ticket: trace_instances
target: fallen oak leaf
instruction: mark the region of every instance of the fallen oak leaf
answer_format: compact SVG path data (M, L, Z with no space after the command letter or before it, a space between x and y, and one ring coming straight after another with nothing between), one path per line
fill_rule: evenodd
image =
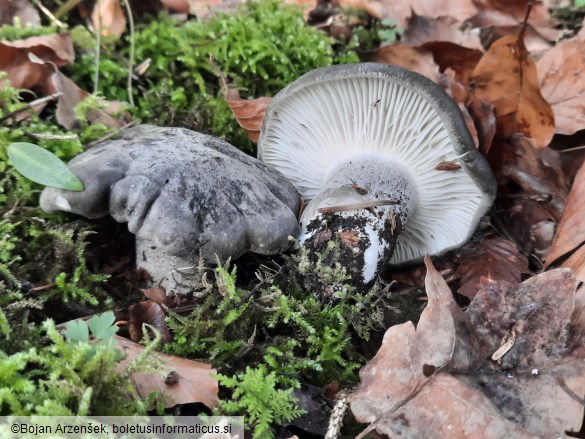
M526 137L534 139L538 148L545 148L550 142L554 133L554 117L551 106L541 95L534 61L530 59L523 41L528 15L519 34L504 37L494 42L488 51L479 62L471 75L472 89L479 98L490 102L494 105L496 116L496 134L502 137L508 137L517 133L522 133Z
M443 343L435 337L452 339L453 331L435 335L435 323L445 324L436 318L442 315L454 323L450 315L434 311L422 316L416 331L410 322L390 328L385 335L383 345L378 353L360 372L360 385L349 398L351 409L358 421L372 423L359 437L374 429L390 437L417 438L421 437L446 438L480 437L485 438L514 437L522 438L557 437L567 431L578 431L583 418L583 407L558 384L559 376L572 392L579 395L584 393L585 351L580 337L566 338L571 332L566 327L573 310L573 299L576 283L569 270L554 270L534 277L514 289L504 282L493 282L484 287L465 312L467 324L459 329L466 339L474 339L480 343L480 348L473 351L485 358L478 368L470 361L470 368L448 375L450 362L439 368L421 368L416 356L433 356L425 353L436 341L443 356L439 361L451 361L447 349L453 343ZM455 305L438 273L428 264L427 293L440 301L429 302L428 307L448 308ZM504 335L516 332L516 340L501 358L508 369L488 359L499 348Z
M504 281L514 286L520 284L522 273L529 273L528 259L520 253L513 242L501 237L493 236L469 243L460 250L457 257L458 262L455 271L455 275L461 278L458 293L471 298L475 295L484 283L482 277L491 280Z
M71 63L76 59L72 41L69 34L53 34L33 37L22 40L10 41L0 41L0 71L7 72L7 78L0 78L0 88L6 80L15 88L34 90L38 87L43 87L45 81L51 75L52 70L31 61L28 54L32 54L43 61L53 63L58 68Z
M573 39L561 42L547 53L537 62L538 73L542 95L552 106L556 125L555 129L556 133L569 135L585 128L585 46L583 38L573 38Z
M265 112L272 99L271 97L262 97L254 99L241 99L237 89L226 89L224 91L224 97L236 119L239 125L245 130L249 138L257 144L264 119Z
M151 392L161 392L173 397L162 401L166 409L179 404L185 404L199 402L210 408L218 407L219 403L218 396L218 382L211 376L217 372L210 365L157 352L156 357L162 361L163 376L138 372L134 372L130 376L140 396L146 399ZM118 370L122 372L146 347L119 336L114 336L119 348L127 357L118 364ZM167 384L169 374L175 375Z
M254 99L241 99L238 90L228 86L227 81L220 68L214 62L212 56L209 61L219 77L225 99L240 126L245 130L249 138L257 144L263 123L265 111L272 99L271 97L262 97Z
M156 329L160 334L162 343L167 343L173 340L165 319L166 315L161 305L150 300L147 300L131 305L128 309L129 318L128 323L128 328L131 340L135 342L140 342L145 336L143 328L145 324L149 325Z
M569 194L566 200L566 207L556 230L551 247L550 251L547 257L545 266L548 267L561 257L577 249L585 243L585 218L582 207L585 196L585 166L582 165L576 176Z

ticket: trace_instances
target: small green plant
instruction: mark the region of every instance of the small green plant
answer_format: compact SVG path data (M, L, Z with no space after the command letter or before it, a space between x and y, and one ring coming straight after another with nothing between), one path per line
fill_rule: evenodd
M11 163L23 176L37 183L47 186L74 191L79 191L83 190L83 184L69 169L66 164L52 153L34 144L23 142L14 142L9 145L7 149L7 153Z
M378 30L378 35L381 41L387 43L393 43L402 35L403 31L402 29L398 27L398 22L393 19L383 19L380 23Z
M93 358L102 347L106 347L115 351L118 359L122 359L124 356L120 350L115 347L114 336L118 330L118 327L114 325L115 319L114 313L110 311L102 314L92 316L88 323L82 320L78 320L67 322L64 335L70 342L85 343L89 343L90 339L90 329L94 340L92 345L92 349L88 351L88 359Z
M219 12L209 19L179 22L163 14L150 22L137 27L135 34L135 58L137 62L149 61L149 66L134 88L135 115L148 122L163 125L183 126L216 135L243 149L254 150L254 146L235 120L221 93L219 77L209 58L219 67L232 86L237 87L244 98L271 96L304 73L315 68L341 62L358 62L357 56L352 53L338 56L333 49L335 41L318 30L305 25L301 8L274 0L255 0L241 5L236 12L229 13ZM129 41L124 40L118 43L110 42L101 52L99 64L99 90L108 99L127 100L127 69L122 57L128 57ZM89 41L92 36L78 28L73 34L77 46L83 54L68 68L74 80L88 90L93 86L92 76L95 68L95 51Z
M44 330L50 341L49 345L31 349L10 355L0 351L0 415L61 415L65 416L80 415L125 415L145 414L147 406L138 397L126 373L119 373L115 367L122 357L119 350L110 342L106 342L108 334L112 333L111 316L105 315L93 322L92 332L103 337L101 343L93 344L87 340L79 340L82 336L82 324L68 327L69 341L63 338L50 319L43 324Z
M88 303L94 305L98 305L98 300L91 290L96 286L108 279L107 275L91 273L87 267L85 256L85 251L87 244L86 237L94 232L87 230L77 230L71 228L63 231L55 229L48 232L51 235L56 238L56 249L58 254L57 258L63 261L68 259L66 255L70 255L74 260L74 266L72 274L62 271L57 274L54 281L56 289L49 293L51 297L56 295L63 301L74 300L80 303Z
M219 383L233 390L231 400L222 400L221 405L221 413L225 415L238 415L245 414L246 427L253 430L253 437L259 439L274 439L274 432L272 428L274 424L278 425L292 421L305 412L295 407L297 399L292 396L293 388L279 389L279 381L275 372L269 372L263 364L255 368L247 367L245 371L232 377L222 375L218 376Z

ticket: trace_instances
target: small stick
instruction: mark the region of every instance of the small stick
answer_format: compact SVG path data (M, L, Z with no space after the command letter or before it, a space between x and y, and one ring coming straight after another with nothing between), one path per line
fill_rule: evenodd
M51 95L46 96L33 101L18 109L0 118L0 122L7 120L27 110L32 109L37 106L57 99L64 94L62 92L58 92Z
M379 206L394 205L400 204L400 201L396 200L373 200L371 201L351 204L326 207L318 208L317 211L319 213L335 213L354 210L371 208Z
M111 132L104 136L89 143L85 145L84 149L86 150L89 149L97 144L109 139L113 137L123 131L135 125L137 121L131 121L125 125Z
M59 27L61 28L65 28L67 26L52 14L50 10L49 10L38 0L34 0L35 5L54 23Z
M68 135L58 135L43 133L36 133L25 131L24 134L25 135L34 139L45 140L75 140L79 138L76 134Z

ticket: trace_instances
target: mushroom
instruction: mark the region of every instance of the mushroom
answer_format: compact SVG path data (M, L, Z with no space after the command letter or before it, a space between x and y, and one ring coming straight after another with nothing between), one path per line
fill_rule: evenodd
M117 222L127 222L129 230L136 235L137 265L147 270L154 279L171 292L187 292L182 286L184 271L189 272L200 254L207 262L237 257L248 251L264 254L276 254L290 247L289 235L298 236L299 227L296 215L299 204L299 196L295 188L280 173L269 166L243 153L222 140L181 128L166 128L144 125L124 131L120 139L105 142L77 156L68 165L84 184L85 188L81 193L46 187L41 196L40 205L46 212L63 211L72 212L90 218L98 218L110 214Z
M301 243L316 251L324 248L330 240L338 240L343 262L356 285L371 283L384 264L401 264L420 260L425 254L434 255L459 246L467 241L494 200L497 185L488 165L476 149L459 108L440 87L421 75L390 65L363 63L322 68L309 72L278 93L267 109L259 140L259 158L282 172L295 186L303 198L310 201L301 216Z

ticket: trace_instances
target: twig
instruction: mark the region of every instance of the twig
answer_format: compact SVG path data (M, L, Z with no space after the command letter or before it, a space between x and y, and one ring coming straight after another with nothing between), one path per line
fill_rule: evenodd
M95 140L85 145L85 150L89 149L98 144L113 137L123 131L135 125L136 121L134 120L119 128L98 139Z
M570 148L563 150L556 151L560 154L561 153L568 153L576 151L584 150L585 148L585 146L580 146L576 147Z
M317 211L319 213L334 213L355 210L362 209L366 209L380 206L391 205L397 205L401 202L397 200L373 200L371 201L351 204L326 207L318 208Z
M344 389L338 393L335 404L332 410L329 420L328 428L324 439L336 439L339 437L345 414L349 405L348 402L348 395L350 394L350 390Z
M39 105L55 100L64 94L62 92L58 92L51 95L40 98L31 102L27 104L21 108L14 111L0 118L0 122L10 119L18 114L33 108Z
M25 131L23 134L34 139L45 140L76 140L78 139L78 135L74 134L70 135L58 135L43 133L36 133Z
M98 0L94 7L98 8L98 24L96 44L96 58L94 76L94 87L93 94L98 94L99 78L99 69L101 49L102 20L101 9L99 3L100 0Z
M71 10L77 6L83 0L69 0L57 10L56 14L55 14L57 18L59 18L66 14Z
M134 104L132 92L132 87L133 69L135 53L135 43L134 24L132 12L128 0L122 0L127 12L130 31L130 56L128 68L127 89L129 102L131 107L134 107Z
M62 28L66 28L66 25L53 15L51 11L46 8L39 0L34 0L35 5L54 23L59 27Z

